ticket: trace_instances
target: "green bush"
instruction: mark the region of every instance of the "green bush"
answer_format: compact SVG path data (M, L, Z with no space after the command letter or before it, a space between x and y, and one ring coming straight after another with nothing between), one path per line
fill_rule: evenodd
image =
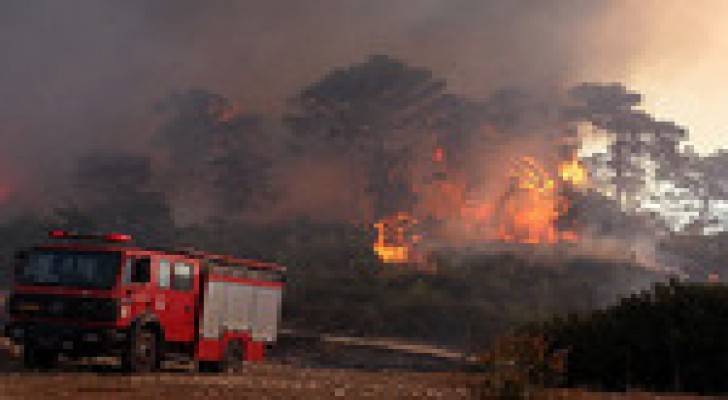
M651 290L622 299L619 303L604 310L586 315L554 320L544 326L544 333L554 342L554 348L568 349L568 365L567 382L571 385L585 384L611 390L623 390L633 387L655 390L684 391L706 393L728 391L728 381L724 379L728 366L728 286L720 284L692 284L673 281L666 284L658 284Z

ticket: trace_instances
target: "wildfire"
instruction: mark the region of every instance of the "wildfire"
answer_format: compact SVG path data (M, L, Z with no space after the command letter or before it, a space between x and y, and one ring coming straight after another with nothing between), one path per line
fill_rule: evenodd
M573 159L562 162L559 166L559 176L564 182L568 182L577 187L580 187L585 185L587 181L587 172L586 170L580 161L576 159Z
M10 187L6 186L0 185L0 202L4 202L10 196L11 192L11 191Z
M494 215L497 220L496 239L509 242L533 244L544 243L555 243L563 241L575 241L579 239L576 232L559 230L557 226L557 220L569 210L569 203L567 198L560 193L558 182L551 178L548 172L536 162L533 157L526 156L515 160L510 171L511 185L502 198ZM585 184L586 172L578 161L569 161L562 164L559 169L560 182L568 181L575 185ZM569 170L561 168L568 165Z
M443 148L439 147L437 147L433 152L432 158L433 162L438 163L440 163L444 161L445 157L445 153Z
M413 228L417 225L417 220L405 212L400 212L392 216L384 218L373 225L377 230L377 239L373 246L373 250L380 258L384 263L406 263L415 261L416 257L412 247L420 241L420 236L413 232Z
M213 115L214 115L218 122L225 123L231 122L234 118L238 117L241 113L241 108L239 104L235 103L230 103L232 104L221 106L216 107L208 111Z
M579 241L579 235L573 231L559 229L558 220L570 210L568 195L570 187L584 187L587 181L587 171L578 159L570 159L557 164L554 171L550 171L530 156L515 158L507 171L509 179L499 195L478 199L476 193L468 190L467 180L460 173L450 171L440 174L445 178L432 181L418 190L419 201L411 211L414 215L402 211L381 219L374 226L377 230L377 238L373 246L374 251L384 263L407 263L416 264L423 258L421 254L416 254L420 237L414 233L419 221L414 217L449 223L436 225L440 230L430 232L435 237L446 232L456 232L468 240L499 241L529 244L552 244L562 242ZM435 147L431 160L443 168L444 150Z
M548 175L544 169L538 165L532 157L526 156L516 160L511 170L510 174L512 178L516 179L519 188L524 190L535 191L542 193L549 193L553 191L554 187L554 182Z
M505 241L523 243L555 243L560 239L555 223L559 216L559 197L555 187L555 183L544 169L538 165L532 157L522 157L514 162L511 172L512 186L503 199L500 209L498 229L498 239Z

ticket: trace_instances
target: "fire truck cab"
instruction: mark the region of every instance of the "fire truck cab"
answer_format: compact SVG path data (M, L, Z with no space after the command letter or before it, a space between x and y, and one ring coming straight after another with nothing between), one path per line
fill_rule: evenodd
M8 304L9 321L6 327L6 336L23 345L25 365L30 368L51 367L63 355L69 357L108 355L120 357L123 369L134 372L149 372L159 368L162 359L176 355L193 359L202 371L238 370L244 361L263 360L266 346L276 340L286 268L276 264L199 252L141 248L125 245L132 237L123 234L83 235L53 230L49 236L58 242L18 252L13 286Z

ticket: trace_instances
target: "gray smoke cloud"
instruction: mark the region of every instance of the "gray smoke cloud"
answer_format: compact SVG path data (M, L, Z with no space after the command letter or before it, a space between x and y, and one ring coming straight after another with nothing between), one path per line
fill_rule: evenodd
M477 97L503 86L520 86L536 91L562 86L596 65L622 67L633 54L640 38L626 39L602 34L615 31L612 22L601 20L611 9L610 3L565 1L502 1L376 0L363 2L343 1L235 1L201 2L182 0L149 2L133 1L118 2L81 0L69 2L43 1L7 1L0 5L0 47L4 56L0 68L0 86L3 90L0 113L0 180L33 200L64 185L58 178L72 167L72 159L86 152L109 147L138 151L159 126L161 116L153 112L153 105L173 91L201 87L237 101L244 112L283 113L287 99L334 68L362 61L370 54L388 54L410 64L427 68L447 80L451 91Z

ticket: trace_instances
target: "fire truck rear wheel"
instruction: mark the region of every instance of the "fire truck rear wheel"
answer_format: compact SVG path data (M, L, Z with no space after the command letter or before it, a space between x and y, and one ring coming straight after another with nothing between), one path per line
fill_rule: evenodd
M229 373L240 373L243 368L243 359L244 353L243 348L240 342L236 341L230 341L226 347L224 358L222 364L222 372Z
M202 361L198 362L198 371L205 373L238 373L242 371L243 367L243 360L244 354L242 345L236 341L232 341L227 344L222 360L218 361Z
M123 365L124 369L130 372L152 372L158 369L160 361L159 356L158 339L155 331L147 327L134 327L129 348L123 358Z

